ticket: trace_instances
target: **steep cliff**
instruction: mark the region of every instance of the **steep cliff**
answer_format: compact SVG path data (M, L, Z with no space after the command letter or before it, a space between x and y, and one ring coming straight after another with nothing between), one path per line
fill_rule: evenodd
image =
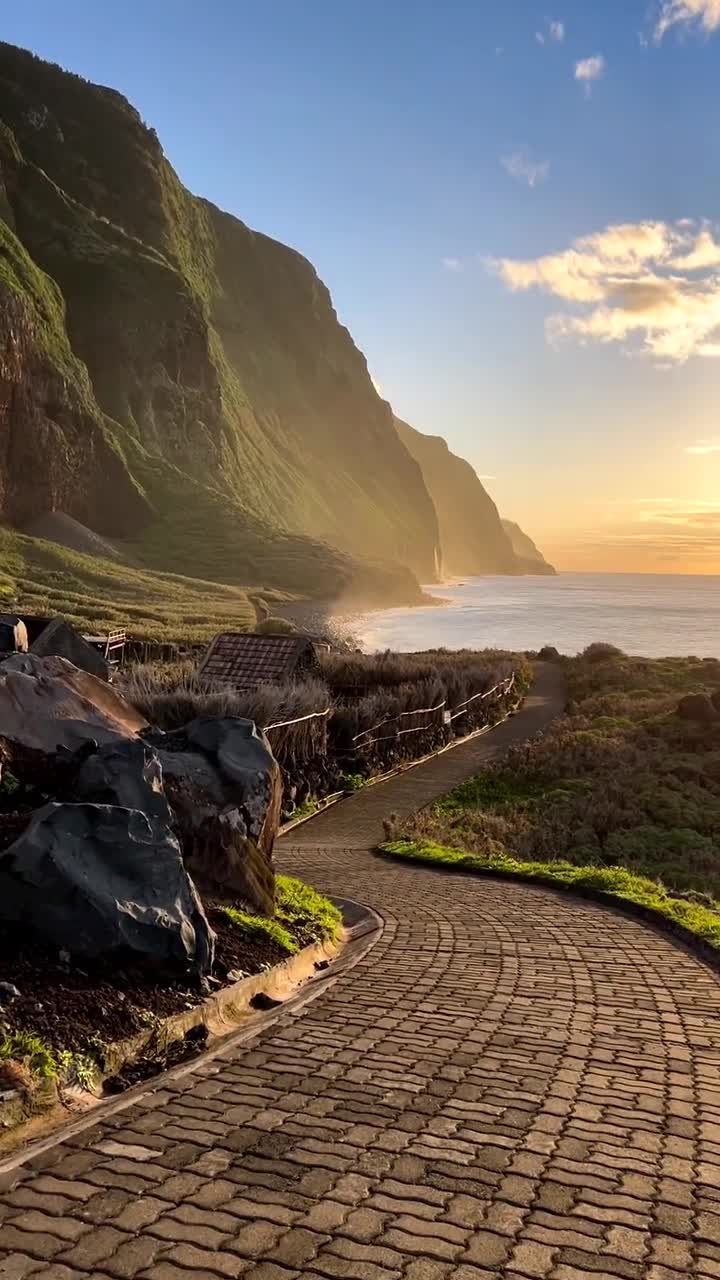
M524 567L524 572L540 574L553 575L556 571L552 565L547 562L542 554L530 537L524 532L518 524L510 520L503 518L502 525L511 542L516 556Z
M38 285L36 293L4 279L3 304L18 336L3 356L2 409L12 445L0 456L4 515L15 522L58 508L104 532L123 536L136 561L214 580L401 599L417 597L416 579L435 579L439 560L438 523L420 468L396 435L389 406L375 393L364 358L337 319L327 290L307 260L187 192L168 163L156 136L118 92L93 85L8 44L0 46L0 228ZM30 488L20 471L20 441L28 452L45 460Z
M444 438L423 435L396 417L395 424L399 437L419 464L437 512L439 522L443 573L450 575L511 574L529 571L519 563L496 507L470 464L450 451Z
M126 535L134 521L145 522L150 512L140 488L133 482L119 448L106 425L92 393L86 370L72 355L65 331L62 299L56 285L35 266L5 221L0 220L0 510L13 523L22 524L44 510L72 509L79 519L108 534Z

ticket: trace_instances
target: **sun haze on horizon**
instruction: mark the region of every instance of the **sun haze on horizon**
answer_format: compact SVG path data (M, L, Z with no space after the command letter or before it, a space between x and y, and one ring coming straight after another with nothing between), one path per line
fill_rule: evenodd
M185 0L149 6L38 1L4 14L3 38L126 94L161 137L169 158L190 188L308 256L329 286L340 317L366 355L374 380L399 415L421 431L446 437L451 448L472 462L505 516L518 520L560 570L720 574L720 227L716 193L720 143L708 125L720 101L720 0L615 0L479 6L474 0L407 0L258 4L217 0L206 12Z

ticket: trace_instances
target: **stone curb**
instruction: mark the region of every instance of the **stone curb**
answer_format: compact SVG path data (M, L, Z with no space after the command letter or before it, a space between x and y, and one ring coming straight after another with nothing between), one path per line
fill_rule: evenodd
M322 959L328 961L329 969L317 972L314 967L321 945L315 944L264 973L241 981L224 990L230 994L222 1004L222 1010L231 1005L236 989L246 987L245 1015L242 1027L214 1032L216 1014L214 1005L226 992L216 992L187 1014L202 1015L208 1005L212 1008L213 1024L207 1023L213 1037L211 1044L191 1059L134 1086L116 1097L100 1100L79 1118L61 1121L51 1132L0 1156L0 1188L6 1175L56 1145L132 1105L141 1098L162 1088L165 1084L191 1074L209 1061L257 1037L286 1017L294 1016L361 961L381 936L384 926L383 918L373 909L349 899L333 898L333 902L342 911L345 922L343 939L330 956L326 947ZM250 1011L249 999L261 990L267 993L290 988L287 974L291 971L297 975L304 970L304 977L295 976L295 990L277 1008L261 1012ZM22 1141L22 1126L18 1127L13 1135ZM192 1025L197 1025L205 1019L200 1015ZM293 970L292 961L304 963ZM186 1015L171 1015L169 1022Z

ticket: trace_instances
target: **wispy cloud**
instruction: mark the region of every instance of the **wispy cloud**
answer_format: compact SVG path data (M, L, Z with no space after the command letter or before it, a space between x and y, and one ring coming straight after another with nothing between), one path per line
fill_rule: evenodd
M585 92L589 96L593 84L603 77L606 69L606 62L603 55L598 54L576 62L574 72L574 78L584 86Z
M720 453L720 440L710 440L702 439L686 447L685 452L692 455L707 455L715 453Z
M448 271L456 273L460 271L462 265L460 259L456 257L449 257L443 257L441 261L443 267Z
M536 31L535 36L536 41L541 45L548 43L562 43L565 38L565 26L564 22L559 20L547 19L544 29Z
M662 0L655 28L655 38L660 43L667 31L674 27L686 28L698 27L708 34L720 29L720 0Z
M520 149L501 158L501 163L506 172L515 179L525 183L532 188L546 180L549 174L550 167L549 162L536 160L524 149Z
M587 341L622 344L629 350L639 349L665 365L684 361L693 356L720 358L720 246L711 225L686 219L676 223L650 222L612 225L595 234L577 239L566 250L529 260L499 259L488 263L512 291L519 292L536 288L564 301L586 308L580 315L576 309L547 317L546 332L551 342L572 336Z

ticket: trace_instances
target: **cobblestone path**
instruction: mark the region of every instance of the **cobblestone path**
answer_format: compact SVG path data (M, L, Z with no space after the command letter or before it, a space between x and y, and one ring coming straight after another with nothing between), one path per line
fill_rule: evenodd
M180 1280L243 1276L256 1280L495 1280L677 1280L720 1276L720 981L708 968L663 935L616 913L538 888L481 880L386 862L356 843L367 833L361 796L283 840L281 863L324 889L370 903L383 915L384 929L376 944L317 999L282 1017L261 1036L136 1099L133 1105L44 1153L0 1189L0 1276L68 1280L88 1276ZM427 765L427 798L446 783L437 767L468 770L495 747L492 734ZM554 695L549 684L531 707L497 733L513 733L549 714ZM344 844L335 843L334 824L346 824L352 806L357 819ZM380 819L380 787L372 796L372 823Z

